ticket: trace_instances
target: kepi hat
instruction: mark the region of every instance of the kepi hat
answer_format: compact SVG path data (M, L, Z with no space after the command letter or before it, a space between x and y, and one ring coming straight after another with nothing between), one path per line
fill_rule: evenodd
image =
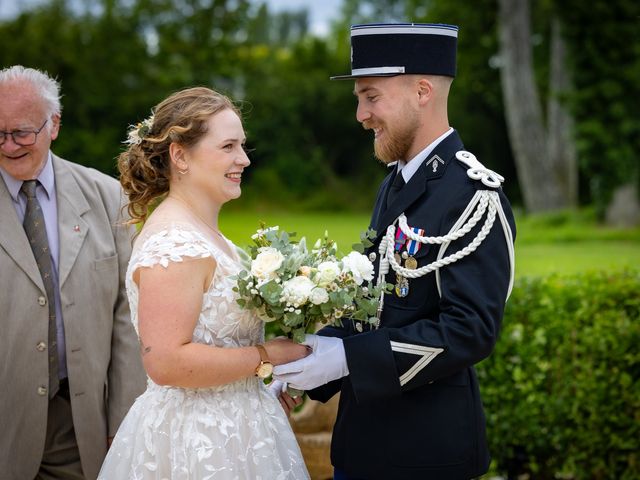
M333 80L375 76L392 76L404 74L428 74L455 77L456 69L456 55L458 26L438 24L396 23L394 24L372 24L352 25L351 30L351 74L329 77Z

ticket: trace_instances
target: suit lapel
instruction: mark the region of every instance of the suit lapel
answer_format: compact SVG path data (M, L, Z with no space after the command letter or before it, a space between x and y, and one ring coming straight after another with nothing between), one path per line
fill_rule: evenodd
M82 215L91 209L70 169L63 161L56 156L52 156L55 175L58 214L59 246L59 284L61 289L75 262L89 229L89 225L83 220Z
M381 208L374 223L377 234L376 242L385 234L388 226L395 221L398 216L407 210L410 206L427 192L428 182L442 176L456 152L464 148L458 133L454 130L451 134L438 144L399 193L395 200L387 209ZM387 177L387 191L390 186L392 175Z
M0 176L0 217L2 225L2 232L0 235L0 245L15 262L44 293L44 286L42 282L41 276L35 260L23 227L19 221L18 216L13 205L13 201L7 188Z

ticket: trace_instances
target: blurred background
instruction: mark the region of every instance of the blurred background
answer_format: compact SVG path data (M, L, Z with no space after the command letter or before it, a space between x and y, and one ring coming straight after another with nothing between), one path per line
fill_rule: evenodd
M620 189L635 190L636 204L639 173L640 121L638 110L640 94L640 5L633 0L583 2L543 0L333 0L327 1L253 0L0 0L1 65L21 64L44 69L63 83L64 129L54 148L60 156L112 173L128 125L145 118L154 104L175 90L192 85L212 86L232 96L243 108L252 156L243 202L308 210L368 211L376 189L372 187L386 174L372 157L372 136L356 123L352 82L329 82L328 76L349 71L349 25L371 21L406 21L452 23L460 26L458 70L450 100L450 122L460 131L465 144L484 164L506 176L505 190L513 203L527 213L556 211L592 205L598 218L603 219Z
M450 97L450 122L480 161L506 178L504 188L517 213L517 285L506 312L504 333L493 356L479 366L494 456L494 472L509 478L640 478L640 281L637 267L640 263L640 3L636 0L259 0L0 0L0 66L20 64L41 69L62 81L62 132L52 148L59 156L116 175L115 162L129 126L149 116L151 107L175 90L194 85L210 86L231 96L242 108L252 164L243 178L243 197L224 208L221 227L238 244L245 245L261 220L308 237L320 237L326 229L345 252L368 225L369 211L385 168L373 158L372 135L357 124L352 82L330 82L328 76L349 71L349 26L356 23L398 21L449 23L459 25L458 72ZM326 450L319 450L319 462L327 464ZM330 432L331 419L321 427Z

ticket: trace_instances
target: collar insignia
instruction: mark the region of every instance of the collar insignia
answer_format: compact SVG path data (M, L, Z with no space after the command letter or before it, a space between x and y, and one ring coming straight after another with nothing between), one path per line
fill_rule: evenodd
M428 167L431 163L432 171L434 173L436 173L438 168L440 164L444 165L445 162L436 154L429 159L426 164Z

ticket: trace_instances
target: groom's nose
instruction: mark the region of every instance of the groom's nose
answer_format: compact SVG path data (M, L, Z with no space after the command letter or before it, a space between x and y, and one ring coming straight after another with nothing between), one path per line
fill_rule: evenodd
M358 122L362 123L369 119L370 119L371 115L370 111L361 104L363 103L359 101L357 106L356 113L356 118Z

